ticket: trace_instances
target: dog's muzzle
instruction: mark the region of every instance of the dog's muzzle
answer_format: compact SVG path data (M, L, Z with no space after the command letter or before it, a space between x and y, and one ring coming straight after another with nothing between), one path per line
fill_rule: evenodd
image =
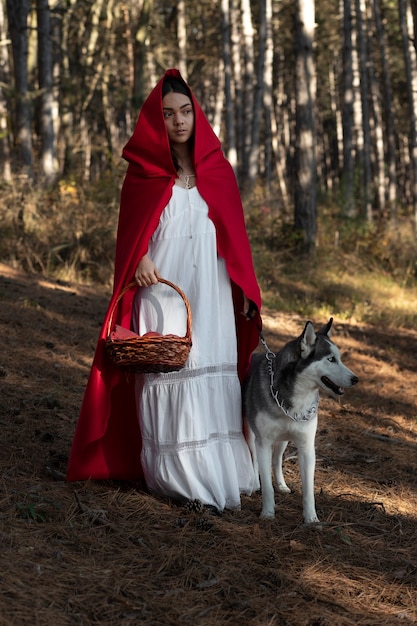
M321 380L325 386L329 388L335 394L340 396L344 394L344 388L337 385L327 377L323 376Z

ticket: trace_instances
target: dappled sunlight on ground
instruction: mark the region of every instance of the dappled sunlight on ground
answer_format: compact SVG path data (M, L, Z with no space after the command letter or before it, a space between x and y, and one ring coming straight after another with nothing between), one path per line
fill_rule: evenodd
M340 402L322 397L317 438L316 500L321 526L303 526L301 490L296 451L289 445L283 469L292 494L277 494L276 520L260 520L261 494L242 497L242 510L216 515L190 511L142 492L138 485L113 482L66 483L64 479L69 450L97 338L110 293L103 288L65 284L23 274L0 265L0 302L1 468L0 530L2 561L0 612L4 624L45 626L75 624L177 626L193 623L199 626L246 624L254 626L374 626L417 623L417 331L354 323L335 316L333 337L346 363L360 378L358 385L346 391ZM285 314L264 308L264 336L272 352L301 333L307 320L297 315ZM317 329L328 321L328 316L311 320Z

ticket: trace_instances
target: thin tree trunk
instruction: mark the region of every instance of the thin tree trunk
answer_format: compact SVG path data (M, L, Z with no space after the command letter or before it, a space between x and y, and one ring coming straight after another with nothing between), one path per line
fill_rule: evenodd
M224 69L224 75L226 111L226 133L227 157L236 174L237 172L237 156L235 128L234 111L232 93L232 67L231 58L230 7L229 0L222 0L221 4L222 18L223 55Z
M371 197L371 178L370 145L370 118L368 96L369 91L368 80L368 60L366 36L366 30L364 17L365 7L364 0L356 0L358 52L359 86L361 105L361 123L363 139L362 150L362 166L361 179L363 183L363 197L364 215L369 224L373 221Z
M185 13L186 13L184 0L178 0L177 5L177 27L178 49L178 67L181 74L186 81L187 77L187 56L186 52L187 48L187 41L186 26Z
M243 149L242 168L243 180L246 180L249 170L249 163L252 137L253 109L253 86L255 82L254 69L254 31L252 23L250 0L241 0L242 25L244 65L244 100L243 137Z
M354 178L353 137L353 54L352 31L352 13L351 0L341 0L343 15L343 112L342 116L343 120L343 166L342 181L344 202L343 203L343 212L346 217L354 217L355 213L354 190L353 182Z
M343 131L342 112L338 104L338 99L336 89L335 69L335 65L332 64L329 68L329 81L331 104L331 109L333 114L336 133L335 145L336 157L334 161L336 168L334 175L334 187L336 183L340 183L340 173L343 167ZM339 58L334 62L338 64Z
M0 86L0 160L2 164L2 171L1 176L4 181L11 182L12 178L9 129L7 121L8 119L8 105L5 93L4 88ZM0 0L0 85L6 85L10 84L10 73L7 42L7 35L5 21L5 17L3 0Z
M242 178L242 168L244 148L244 144L243 121L244 117L242 80L243 72L240 53L240 35L239 28L240 24L239 13L239 0L229 0L231 35L231 44L232 66L233 78L231 86L232 94L231 94L235 104L236 145L237 155L236 169L240 181ZM238 169L240 164L240 170Z
M357 173L362 171L364 160L364 145L363 122L363 117L361 93L361 79L359 59L358 48L358 43L357 22L356 27L352 29L352 62L353 84L352 96L353 98L353 137L354 155L355 159L354 164L354 194L355 204L357 203L362 191L361 187L358 183L358 178Z
M114 4L115 0L108 0L106 7L106 12L107 16L106 23L106 39L103 46L103 51L107 56L107 62L103 63L103 79L101 85L101 91L103 107L103 114L105 122L107 143L110 157L114 155L117 144L117 133L109 90L112 78L117 72L117 63L114 57L115 51L114 38L112 30L114 14Z
M16 100L15 140L20 149L21 161L25 172L28 178L32 181L34 175L33 170L32 142L31 125L31 110L29 98L29 88L27 62L28 48L28 19L30 11L30 4L29 0L7 0L7 11L10 35L12 45L14 65L14 72Z
M288 90L285 89L285 58L283 50L277 52L276 70L278 77L275 97L276 103L273 108L272 127L277 129L272 131L275 138L276 169L280 193L284 207L290 206L290 194L288 189L287 168L290 152L290 127L289 119L290 99L288 95ZM277 27L279 30L280 23Z
M386 35L381 17L380 0L374 0L374 17L379 48L381 65L381 72L383 89L384 117L386 125L386 143L388 179L388 201L390 212L392 217L396 218L397 184L396 159L396 143L394 119L394 112L392 92L389 65L389 49Z
M217 74L218 78L217 91L217 96L214 101L214 113L212 122L212 126L214 131L217 136L220 136L222 123L223 112L225 108L225 78L224 65L223 58L220 57L218 61L218 69Z
M386 196L385 171L385 159L383 125L381 106L381 97L379 84L376 77L374 62L368 63L369 83L369 91L372 107L372 113L371 120L373 124L371 128L371 147L373 147L374 159L374 185L378 202L378 208L381 216L385 214ZM372 26L373 24L373 14L370 6L368 4L366 19L368 35L367 39L370 59L374 59L373 41L375 37Z
M146 56L146 44L151 14L153 7L153 0L141 0L139 12L138 10L137 24L135 32L134 57L134 87L132 95L132 103L133 107L136 111L140 109L146 97L146 84L145 80Z
M263 105L265 124L265 178L266 186L269 195L271 190L272 180L272 167L273 155L276 149L277 130L275 122L273 102L273 48L274 44L273 40L272 23L272 0L265 0L265 25L266 29L265 36L265 63L264 78ZM272 124L274 124L274 128L272 131Z
M417 95L417 68L416 51L412 43L413 31L413 19L410 6L407 0L399 0L399 8L400 22L402 33L406 72L408 98L409 102L410 124L410 130L409 134L410 140L410 148L412 187L411 196L414 213L415 227L415 231L417 235Z
M260 145L260 130L264 84L265 53L266 43L266 0L259 0L259 12L258 49L257 72L253 107L252 122L251 143L249 159L248 181L251 187L254 183L258 172Z
M62 100L61 125L60 131L62 135L62 148L61 161L63 164L62 169L64 176L68 175L72 170L73 163L74 131L74 110L73 95L69 86L71 85L69 50L69 35L70 25L73 9L78 0L70 0L70 5L63 17L62 22L62 39L61 43L62 65L61 70L63 89L61 95Z
M55 181L58 171L58 166L56 156L56 145L53 116L56 109L56 105L53 94L53 68L50 12L48 0L36 0L36 5L38 29L38 68L40 95L40 109L41 165L42 173L47 182L51 183Z
M302 250L308 253L312 252L316 244L317 219L316 198L316 168L315 147L314 116L316 100L316 79L313 52L315 21L315 13L314 0L297 0L296 29L296 172L295 195L295 228L303 233Z

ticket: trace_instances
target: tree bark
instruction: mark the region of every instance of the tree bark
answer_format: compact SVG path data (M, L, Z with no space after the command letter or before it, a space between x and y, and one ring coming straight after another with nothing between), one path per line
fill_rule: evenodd
M238 179L242 180L242 168L244 148L244 144L243 121L244 117L243 102L242 76L243 72L240 53L239 9L238 0L229 0L231 35L231 44L232 66L233 78L231 86L232 92L232 97L234 100L236 134L236 146L237 156L236 171L238 175Z
M253 86L255 82L254 61L254 31L252 22L250 0L241 0L242 28L243 45L242 48L244 60L244 77L243 90L244 102L243 125L242 131L243 135L242 174L242 178L246 181L248 175L252 136L253 112Z
M177 26L178 48L178 67L184 79L187 80L187 42L186 25L185 12L186 14L185 4L184 0L178 0L177 7Z
M8 125L8 104L4 86L0 86L0 160L2 164L2 170L1 177L7 182L11 182L12 178L10 144L10 139ZM6 85L10 84L10 73L7 43L7 36L5 20L4 6L2 1L0 1L0 85Z
M53 68L50 11L48 0L36 0L36 5L38 29L38 69L40 96L40 122L41 154L40 159L42 174L48 183L53 183L56 179L58 172L58 166L56 156L56 145L54 129L54 115L57 111L57 104L54 100L53 89Z
M24 172L30 181L34 176L33 168L31 114L27 61L28 49L28 21L30 10L30 0L7 0L7 13L13 54L15 89L16 96L15 141L20 150L20 156Z
M396 149L396 142L394 118L394 112L392 92L389 64L390 53L387 39L381 16L380 4L380 0L374 0L374 15L381 67L384 116L386 128L385 132L386 138L386 157L388 176L388 205L390 210L391 216L395 218L396 214L397 190Z
M413 32L413 19L409 2L406 0L399 0L399 10L405 60L410 119L410 148L411 170L412 181L411 188L411 197L414 215L415 231L417 235L417 95L417 66L416 51L412 42Z
M351 0L341 0L343 12L343 111L342 115L343 121L343 171L342 176L343 196L344 200L343 205L343 211L345 216L350 217L355 217L355 209L353 181L354 175L353 142L353 60L352 56L353 52L352 35L352 13Z
M295 193L295 228L302 233L302 251L310 253L314 250L316 243L317 220L316 209L316 169L315 146L314 117L316 98L316 79L313 52L315 21L314 0L297 0L296 29L296 170Z
M250 146L248 178L250 188L254 184L258 170L260 146L260 128L262 113L262 106L264 87L265 54L266 48L266 0L259 0L259 27L258 31L259 39L255 90L253 104L251 142Z
M237 153L235 127L234 111L232 93L232 72L231 49L230 14L230 5L229 0L221 0L222 22L223 58L224 68L224 72L226 124L226 131L227 137L226 141L227 149L227 157L237 175Z
M357 30L358 52L358 70L359 86L361 105L361 130L363 137L363 142L360 163L360 175L362 183L361 187L362 191L363 214L366 219L370 224L373 220L371 197L371 173L370 150L370 116L368 96L369 91L368 70L368 60L366 34L366 29L364 15L365 9L364 0L356 0Z

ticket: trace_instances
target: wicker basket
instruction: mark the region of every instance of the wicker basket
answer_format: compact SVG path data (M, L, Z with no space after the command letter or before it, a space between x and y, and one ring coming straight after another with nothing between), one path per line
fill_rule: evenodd
M114 305L110 315L107 331L106 349L114 364L126 371L137 373L163 373L180 370L184 366L192 346L191 333L192 318L190 305L185 295L179 287L167 280L160 278L159 281L173 288L184 300L187 316L186 332L185 336L152 334L141 336L135 336L124 339L114 338L111 333L113 321L113 317L116 307L127 291L136 286L136 282L129 283L121 292Z

